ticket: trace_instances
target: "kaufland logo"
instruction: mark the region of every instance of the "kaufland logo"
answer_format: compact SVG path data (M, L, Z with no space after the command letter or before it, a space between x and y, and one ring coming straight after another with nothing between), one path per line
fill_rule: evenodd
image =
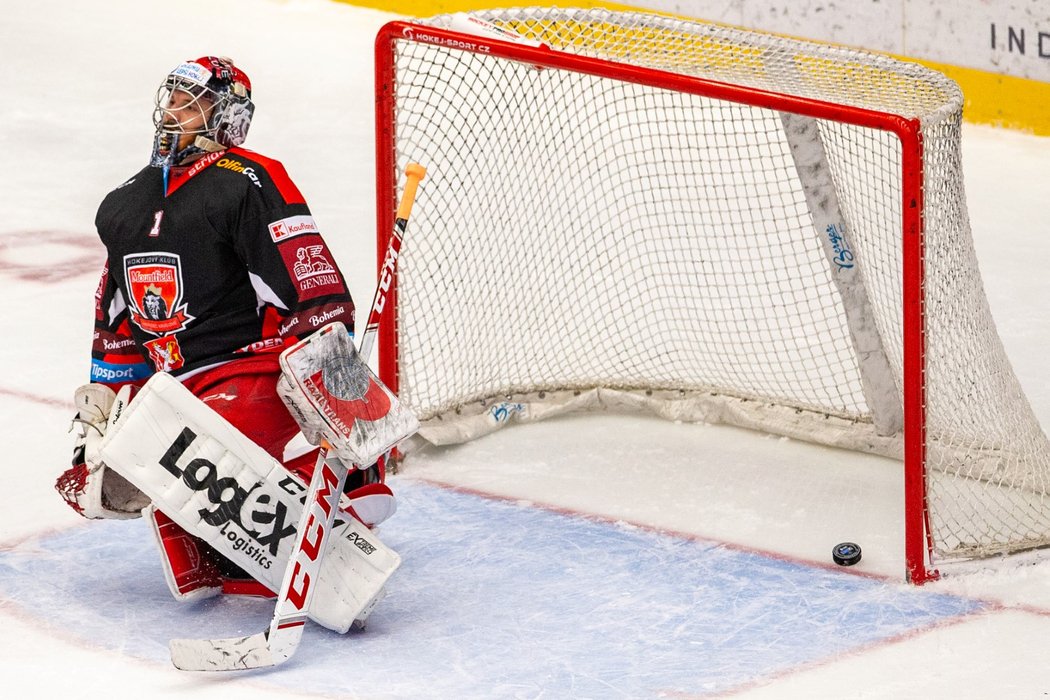
M283 241L295 236L310 233L318 235L319 231L312 216L306 215L298 215L275 221L269 224L269 229L272 240L276 243Z

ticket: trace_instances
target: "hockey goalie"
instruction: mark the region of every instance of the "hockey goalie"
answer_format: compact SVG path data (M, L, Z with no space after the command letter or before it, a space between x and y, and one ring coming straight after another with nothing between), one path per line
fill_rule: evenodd
M150 163L104 198L95 221L108 258L95 296L95 327L90 383L75 391L77 435L71 468L59 477L55 487L70 506L87 518L144 518L156 536L169 589L179 601L224 594L271 595L280 589L320 443L330 447L326 458L341 461L350 469L308 615L319 624L342 633L367 618L400 560L372 530L396 511L394 497L385 483L383 453L416 429L415 419L377 379L354 350L347 328L354 328L354 305L346 284L303 197L279 162L241 148L254 112L249 77L229 59L209 56L180 63L162 82L155 99L155 137Z

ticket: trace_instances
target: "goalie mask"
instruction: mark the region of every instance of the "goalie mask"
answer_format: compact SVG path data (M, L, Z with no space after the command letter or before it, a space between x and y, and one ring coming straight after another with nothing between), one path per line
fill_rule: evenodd
M156 93L153 119L156 132L150 165L167 169L203 152L212 152L239 145L245 141L255 107L251 100L251 86L247 75L233 64L232 59L207 56L180 64L170 72Z

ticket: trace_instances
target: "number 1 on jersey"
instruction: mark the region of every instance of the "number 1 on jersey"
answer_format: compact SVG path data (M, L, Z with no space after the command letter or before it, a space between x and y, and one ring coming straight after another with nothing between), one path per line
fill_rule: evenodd
M161 220L162 220L164 212L163 210L157 210L154 215L154 222L152 227L149 233L149 237L157 237L159 236Z

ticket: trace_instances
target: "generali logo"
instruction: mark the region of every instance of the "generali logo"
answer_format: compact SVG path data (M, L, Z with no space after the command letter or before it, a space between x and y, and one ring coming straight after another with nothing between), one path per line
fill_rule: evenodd
M268 226L272 240L276 243L278 243L292 237L303 234L319 234L320 232L312 216L306 215L298 215L271 222Z

